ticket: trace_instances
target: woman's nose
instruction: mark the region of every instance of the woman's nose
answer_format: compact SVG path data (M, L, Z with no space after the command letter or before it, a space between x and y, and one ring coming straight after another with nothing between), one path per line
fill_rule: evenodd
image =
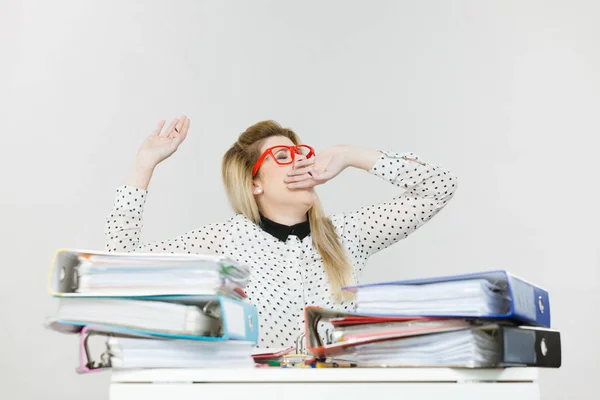
M296 153L294 159L294 168L298 162L302 160L306 159L306 157L305 155L300 153L301 154Z

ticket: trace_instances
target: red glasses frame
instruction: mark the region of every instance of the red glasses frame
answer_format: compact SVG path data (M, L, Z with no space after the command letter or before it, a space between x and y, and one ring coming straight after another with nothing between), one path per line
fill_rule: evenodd
M315 154L314 149L310 146L303 144L298 145L290 145L292 146L280 145L271 147L265 150L261 156L254 165L252 172L252 176L254 177L258 171L262 163L267 156L271 155L273 159L277 164L282 165L288 165L294 162L295 158L295 154L302 154L300 150L301 147L307 148L309 151L306 157L307 159L313 157ZM287 162L281 162L277 159L273 153L273 150L282 148L286 148L290 150L291 157L291 161Z

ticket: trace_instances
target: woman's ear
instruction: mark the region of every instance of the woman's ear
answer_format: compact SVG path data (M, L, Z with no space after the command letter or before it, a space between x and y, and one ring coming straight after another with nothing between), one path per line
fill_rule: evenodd
M263 191L261 187L257 182L253 182L253 194L258 195L258 194L262 194Z

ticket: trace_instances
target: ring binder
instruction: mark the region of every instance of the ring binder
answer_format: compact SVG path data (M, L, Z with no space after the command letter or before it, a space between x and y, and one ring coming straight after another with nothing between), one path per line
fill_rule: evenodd
M48 277L47 290L54 297L95 297L102 296L111 297L116 293L140 298L159 295L207 295L220 294L232 297L245 298L244 289L248 282L250 271L246 265L239 264L227 257L214 255L123 253L115 253L78 249L60 249L55 252ZM132 278L132 270L139 274L142 269L147 276L159 276L163 279L139 282ZM201 271L204 273L189 275L190 271Z
M88 319L84 320L79 318L71 319L64 318L59 314L55 317L49 318L46 324L48 328L61 332L70 333L78 333L86 326L102 327L113 331L127 333L138 336L142 335L157 338L185 339L207 341L241 340L258 343L258 313L256 307L249 303L218 295L214 296L155 296L151 299L156 302L164 301L192 305L200 304L201 308L209 312L211 317L218 315L219 325L215 335L207 335L188 332L181 332L158 330L148 327L139 326L135 327L123 326L121 324ZM125 303L125 299L108 298L108 300L117 301Z
M225 363L237 367L254 367L251 353L258 340L259 328L257 307L246 301L244 290L250 275L249 267L222 256L171 254L117 253L76 249L59 249L52 260L47 289L50 295L60 300L57 313L45 320L45 327L66 334L77 334L79 341L79 362L75 372L88 373L109 369L211 367Z
M77 373L81 374L100 371L106 368L111 368L110 359L108 352L108 346L106 341L106 349L100 356L100 361L94 361L89 348L89 339L94 336L99 334L93 330L96 329L90 326L86 326L81 330L80 337L80 352L79 356L80 360L80 365L76 369ZM106 333L107 337L112 334Z
M354 346L375 341L390 340L407 336L418 335L463 329L470 326L470 322L464 319L432 318L414 317L383 317L325 309L319 306L306 306L305 311L305 330L307 346L307 350L317 358L333 357L352 353ZM334 342L333 337L333 331L330 335L326 330L326 337L322 338L318 331L319 323L328 323L335 318L349 318L373 320L382 320L410 323L414 325L403 329L393 330L375 335L365 335L359 338L354 338L348 341Z
M551 311L549 294L547 290L513 274L506 270L492 270L465 274L373 283L344 287L343 289L356 294L356 312L382 316L401 316L418 315L430 317L445 317L466 318L470 317L512 320L521 323L548 328L551 328ZM477 281L487 282L499 288L473 299L484 304L495 306L480 311L468 309L473 303L462 304L463 311L452 312L439 308L440 304L423 300L423 304L427 305L422 312L411 310L402 310L397 306L403 302L389 298L392 294L397 293L399 288L414 288L431 286L446 287L456 284L464 284Z
M81 374L100 371L107 368L112 368L108 345L108 340L112 337L143 338L148 339L152 339L153 337L149 335L139 334L130 334L123 332L111 331L111 329L92 325L85 325L80 332L80 364L78 368L76 368L76 372ZM99 355L100 361L94 360L89 344L89 339L95 336L101 336L106 337L104 351Z
M199 368L216 365L220 363L230 363L238 367L254 367L251 354L254 343L247 341L225 341L217 342L180 340L182 339L157 338L149 335L129 333L115 328L91 325L87 325L79 333L80 344L79 365L75 370L79 374L97 372L109 369L136 368L143 368L145 363L147 368L195 367ZM94 337L102 337L104 341L103 350L93 353L90 347L90 340ZM144 353L143 361L139 360L140 348Z

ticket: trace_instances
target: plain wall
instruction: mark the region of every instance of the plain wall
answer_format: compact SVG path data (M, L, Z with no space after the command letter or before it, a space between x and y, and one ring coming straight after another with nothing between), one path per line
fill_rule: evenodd
M0 141L2 278L0 282L0 398L104 399L108 395L109 374L76 376L77 338L44 329L44 318L53 314L57 304L46 292L46 281L53 253L60 247L103 249L103 221L111 208L117 186L124 182L139 144L161 118L169 120L185 112L192 118L189 136L175 156L159 166L151 184L145 212L144 240L167 238L231 215L220 180L220 156L246 127L262 119L274 119L298 132L303 140L319 149L341 142L420 155L422 159L450 168L461 180L455 198L438 216L408 238L371 258L363 280L367 282L504 268L548 289L551 295L552 326L562 332L563 368L541 371L542 399L564 399L578 389L577 398L597 398L599 311L598 163L596 157L600 99L600 3L592 1L236 1L72 1L4 1L0 3L0 113L3 129ZM317 190L328 212L333 213L384 200L398 193L399 189L362 171L349 170Z

